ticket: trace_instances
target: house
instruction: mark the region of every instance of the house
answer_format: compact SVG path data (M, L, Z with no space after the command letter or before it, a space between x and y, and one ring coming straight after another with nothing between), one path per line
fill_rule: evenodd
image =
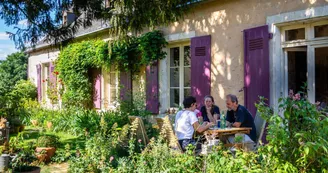
M168 26L157 28L163 31L169 44L166 49L168 57L159 61L157 66L148 67L139 80L133 82L133 87L140 86L140 82L146 86L147 97L146 101L148 108L154 113L162 113L169 108L176 107L182 104L183 98L188 95L195 96L200 104L204 96L209 94L213 96L216 103L221 109L225 110L225 94L237 94L241 104L245 105L255 116L256 109L254 105L259 95L268 98L269 103L277 109L278 97L287 96L289 89L299 91L303 83L307 81L308 97L311 102L322 101L328 102L328 0L320 0L212 0L198 4L193 11L182 20L175 22ZM29 51L29 77L39 87L40 97L45 98L46 85L39 81L47 77L52 66L51 61L57 58L59 50L52 48L48 45L38 45L35 49ZM102 72L99 85L101 89L101 100L96 107L102 109L106 109L105 101L111 105L113 96L117 91L118 84L121 80L119 72ZM77 33L76 38L80 40L99 37L105 40L109 39L106 33L107 26L103 26L101 22L82 33Z

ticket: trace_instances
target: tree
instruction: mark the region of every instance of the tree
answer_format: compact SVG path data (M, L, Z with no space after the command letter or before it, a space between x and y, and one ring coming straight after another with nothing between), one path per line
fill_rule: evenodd
M5 20L6 25L16 25L23 20L27 20L27 27L15 27L15 33L9 33L11 38L15 41L17 47L24 48L24 43L29 43L33 46L42 39L49 42L57 43L72 38L80 27L87 27L92 25L92 21L97 20L102 20L109 23L110 29L110 33L116 37L125 36L130 32L134 33L142 31L144 29L151 29L157 26L165 25L182 18L187 13L194 3L202 1L201 0L119 0L37 0L0 0L0 17ZM63 16L62 18L63 11L68 11L73 12L76 16L75 21L67 25L62 25Z
M17 82L21 80L26 80L27 78L27 67L28 59L27 55L22 52L17 52L7 56L6 60L0 61L0 96L3 96L11 91L14 87Z

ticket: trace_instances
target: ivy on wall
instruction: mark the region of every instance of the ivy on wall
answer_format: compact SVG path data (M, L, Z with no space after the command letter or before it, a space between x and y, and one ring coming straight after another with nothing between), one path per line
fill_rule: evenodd
M139 37L127 37L121 40L110 42L110 43L100 40L83 41L78 43L74 43L67 46L60 52L58 60L56 62L56 69L59 73L59 77L66 88L62 96L62 103L66 106L76 106L88 108L93 108L92 90L93 92L92 83L92 79L90 79L90 73L92 73L92 69L108 69L111 65L115 65L119 71L131 72L131 75L137 75L142 67L150 64L157 60L165 58L166 53L163 50L167 43L161 31L155 31L149 32Z
M65 87L65 90L62 97L62 101L64 105L69 106L76 106L89 108L93 107L92 96L92 79L89 78L89 74L93 68L108 68L110 64L108 53L108 43L101 40L93 40L91 41L84 41L77 43L72 44L67 46L60 52L59 57L56 63L56 69L59 73L59 77L62 81Z

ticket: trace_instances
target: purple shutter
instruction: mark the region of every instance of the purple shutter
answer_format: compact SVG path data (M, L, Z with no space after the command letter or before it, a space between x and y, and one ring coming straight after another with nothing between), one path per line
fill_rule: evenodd
M159 112L159 97L158 99L159 91L158 70L158 61L156 61L156 62L146 67L146 110L147 110L155 114L158 114Z
M93 83L94 89L93 98L94 106L96 109L100 109L101 107L101 70L99 69L94 69L93 72Z
M207 36L195 37L191 39L191 92L192 96L196 97L197 103L200 106L203 102L203 100L204 96L209 95L211 91L211 40L211 36L209 35Z
M270 83L269 62L269 40L270 36L268 30L268 24L263 26L257 27L244 30L244 76L245 74L244 82L245 88L244 92L245 96L245 105L255 118L256 110L255 103L259 100L259 96L262 96L268 99L267 102L269 105L270 95L270 88L269 81ZM266 137L267 130L265 128L261 141L267 144Z
M244 81L245 93L245 105L255 118L256 110L255 103L259 100L259 96L263 96L269 100L270 94L269 77L270 79L269 70L269 40L268 25L258 27L244 30L244 73L245 77Z
M56 87L57 75L55 73L54 69L55 67L53 63L51 62L50 61L49 68L49 81L47 82L50 82L50 88L54 88Z
M120 72L120 96L121 100L127 100L131 98L132 94L132 84L131 73L129 72Z
M37 87L38 97L38 101L41 102L42 100L42 98L41 85L42 87L41 83L42 85L41 76L41 64L37 64L39 65L36 65L37 75Z

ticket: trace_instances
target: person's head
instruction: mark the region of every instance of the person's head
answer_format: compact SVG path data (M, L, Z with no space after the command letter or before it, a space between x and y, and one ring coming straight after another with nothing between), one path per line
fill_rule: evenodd
M204 97L204 103L206 107L212 107L214 103L214 98L212 96L208 95Z
M229 110L233 110L235 111L237 109L238 105L238 100L236 96L231 94L230 94L226 96L226 106L228 109Z
M189 109L193 111L197 108L196 98L192 96L188 96L190 97L186 97L183 102L184 107L185 109Z

